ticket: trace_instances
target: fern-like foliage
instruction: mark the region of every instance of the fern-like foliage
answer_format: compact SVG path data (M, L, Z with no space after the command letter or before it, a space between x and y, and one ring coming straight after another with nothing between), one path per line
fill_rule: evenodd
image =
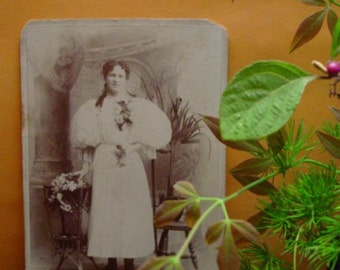
M253 243L248 247L240 250L241 261L242 265L240 270L291 270L291 264L281 258L276 257L270 250L267 244L263 243L261 244Z
M334 219L338 220L338 216L340 195L340 187L338 183L338 179L334 165L331 170L327 169L323 169L311 168L308 173L297 172L291 183L283 185L278 191L268 195L271 201L262 201L264 215L263 220L263 227L271 230L273 234L277 234L282 240L286 252L310 259L311 269L320 269L325 263L326 256L328 264L333 264L340 253L340 247L337 234L340 230L335 227L335 223ZM329 245L333 249L322 249L325 254L321 254L320 248L324 245ZM331 235L333 236L333 240L330 245L328 241L323 241ZM332 227L337 230L332 231Z

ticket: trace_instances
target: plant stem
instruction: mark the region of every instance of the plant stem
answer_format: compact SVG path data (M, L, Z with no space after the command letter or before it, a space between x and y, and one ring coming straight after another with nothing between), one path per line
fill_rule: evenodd
M338 7L340 7L340 3L338 2L336 1L338 0L331 0L330 2Z
M312 159L305 159L304 161L305 163L309 163L314 165L330 170L333 168L329 165ZM340 170L335 170L336 175L337 174L340 174Z
M219 205L223 202L223 200L218 198L216 198L214 203L202 214L190 231L188 235L180 248L176 254L176 256L179 260L181 258L187 248L193 237L202 223L213 210Z
M222 200L220 202L221 207L226 219L229 220L229 216L226 208L225 202L226 201Z
M301 226L296 237L295 242L296 240L294 248L293 263L293 270L297 270L297 241L299 240L301 231L302 231L302 227Z
M215 202L216 200L220 200L220 198L214 197L198 197L200 202L206 201L207 202Z
M237 197L246 191L247 191L252 188L268 180L269 179L274 177L280 174L282 172L278 171L275 171L253 182L246 186L245 186L232 194L228 196L224 199L224 203L225 202L229 201Z
M225 202L227 202L237 197L243 193L256 186L280 174L282 172L278 171L275 171L253 182L230 195L224 198L224 199L209 197L202 197L201 196L200 201L212 201L214 202L199 218L196 222L194 226L193 226L184 242L176 254L176 258L181 258L193 237L202 223L213 210L219 205L221 205L222 209L223 212L227 220L228 219L229 219L226 207L225 206Z

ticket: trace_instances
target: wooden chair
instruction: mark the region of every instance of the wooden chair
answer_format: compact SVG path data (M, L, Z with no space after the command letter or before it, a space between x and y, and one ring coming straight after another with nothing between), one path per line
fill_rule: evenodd
M180 215L177 220L168 225L160 227L159 228L156 224L154 228L155 234L155 252L157 256L165 256L174 255L175 252L169 250L169 243L171 240L169 234L170 232L174 232L183 233L183 237L187 237L191 229L182 219ZM159 205L165 200L172 199L176 199L176 197L169 195L173 193L167 189L167 195L163 194L159 197L157 203L156 196L157 198L156 191L156 185L155 164L155 160L152 160L151 166L152 174L152 191L153 203L154 215L156 210L158 205ZM194 269L198 270L198 265L194 247L192 242L188 245L189 253L183 256L182 255L182 259L191 259ZM160 232L160 237L158 242L158 232Z

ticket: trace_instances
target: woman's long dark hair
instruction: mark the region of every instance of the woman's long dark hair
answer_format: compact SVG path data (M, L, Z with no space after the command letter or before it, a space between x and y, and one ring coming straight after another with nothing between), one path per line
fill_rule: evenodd
M109 73L113 70L115 66L119 66L125 71L126 79L129 79L130 73L130 69L125 61L120 61L112 60L107 62L103 65L102 72L105 81ZM98 107L102 107L103 102L106 96L107 96L107 92L108 92L106 83L105 82L103 92L98 98L95 104L97 108Z

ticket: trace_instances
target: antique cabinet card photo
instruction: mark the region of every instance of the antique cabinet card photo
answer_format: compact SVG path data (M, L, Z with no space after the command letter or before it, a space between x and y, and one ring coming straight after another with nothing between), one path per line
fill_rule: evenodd
M64 269L84 269L129 270L136 269L151 256L166 256L175 253L180 247L190 230L181 216L171 226L160 228L153 223L155 211L165 199L179 199L172 185L183 180L191 182L202 196L225 196L225 148L215 137L202 120L202 115L218 117L220 96L226 84L227 64L227 36L224 28L206 20L176 19L169 20L153 19L134 19L112 20L90 19L86 20L39 20L29 22L22 31L21 44L21 67L23 122L22 127L23 159L23 178L25 209L26 270ZM215 249L204 244L204 233L212 220L219 218L220 213L215 212L203 225L195 235L182 260L184 269L217 270Z

